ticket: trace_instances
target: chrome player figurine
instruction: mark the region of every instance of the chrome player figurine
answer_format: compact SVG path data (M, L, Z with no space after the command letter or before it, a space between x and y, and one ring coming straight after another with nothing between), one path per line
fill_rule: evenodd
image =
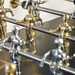
M13 62L14 64L14 61L17 67L16 72L17 75L20 75L21 74L20 67L21 57L19 56L17 56L16 50L21 51L21 46L25 45L33 41L35 39L32 39L28 41L25 42L25 41L18 36L18 35L20 31L18 26L14 26L12 29L12 31L14 35L7 38L3 41L3 45L6 43L11 43L10 49L9 54L10 52L10 62Z
M3 45L7 42L8 43L12 43L12 44L11 48L14 49L21 51L21 48L20 47L24 45L28 44L34 40L35 39L27 40L29 41L24 41L24 40L20 38L18 34L19 34L20 30L18 26L14 26L12 29L12 31L14 35L7 38L3 41Z
M16 69L16 64L12 63L7 63L5 67L5 75L15 75Z
M13 49L22 50L19 48L27 42L22 41L24 40L22 39L18 36L18 35L20 31L19 32L19 27L18 26L14 26L12 29L12 31L14 35L7 38L3 41L3 45L6 43L12 43L11 48Z
M35 22L39 20L41 23L42 26L43 24L42 19L39 17L34 17L33 13L34 9L34 7L33 6L29 6L28 9L29 14L24 17L24 19L18 21L17 19L16 23L20 23L25 22L25 41L31 40L33 37L34 41L32 43L31 41L32 48L33 46L33 51L30 53L34 54L38 51L36 51L35 38L36 34L35 30L32 29L33 26L36 26ZM28 51L29 49L30 44L29 46L29 44L25 46L27 47L23 50L25 51Z
M19 56L17 56L16 51L17 50L21 51L21 46L25 44L23 41L23 39L22 39L18 36L19 32L19 27L18 26L14 26L12 29L12 31L14 35L7 38L3 41L3 45L6 43L11 43L10 49L9 54L10 52L10 62L15 63L17 68L16 69L16 74L19 75L21 74L20 67L21 57Z
M7 25L5 21L3 21L3 17L7 17L6 14L8 12L10 12L12 15L13 17L14 15L11 9L5 8L3 7L4 1L5 0L0 0L0 40L2 40L2 35L6 36L4 37L7 38L7 33L6 35L7 30L6 29Z
M62 51L64 48L63 43L64 43L62 38L56 38L54 42L56 46L56 49L53 49L44 54L44 55L40 64L38 65L41 67L45 66L44 65L44 62L48 56L50 58L50 62L49 66L51 74L52 75L57 75L57 73L60 73L58 75L62 75L60 74L61 72L59 70L59 66L63 66L65 64L63 62L66 58L66 53Z
M64 51L66 51L66 53L69 59L69 50L70 42L65 38L69 36L70 36L70 32L74 30L75 28L74 26L70 26L68 23L68 22L70 18L71 17L67 14L66 13L63 17L63 22L65 23L60 24L58 28L57 26L57 29L53 30L50 30L50 33L54 33L59 32L59 36L61 39L62 37L64 41L63 45L64 43Z

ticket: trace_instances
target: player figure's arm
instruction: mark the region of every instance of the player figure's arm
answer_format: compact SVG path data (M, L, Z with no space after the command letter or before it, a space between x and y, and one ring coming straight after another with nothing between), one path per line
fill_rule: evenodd
M11 37L9 37L3 40L3 46L4 44L4 43L9 42L10 44L11 40Z
M26 21L26 18L21 19L23 20L16 20L16 23L22 23Z
M39 20L41 21L41 25L45 25L44 24L41 18L40 17L36 17L35 21L36 19L36 21Z
M49 55L50 55L51 51L47 51L49 52L45 53L40 64L38 65L41 67L43 67L44 63L44 62Z
M24 43L23 41L24 45L26 45L34 41L34 38L32 38L32 39L28 41L24 41Z
M61 27L56 28L58 29L50 30L50 33L55 33L59 32L60 28Z
M13 17L14 15L14 14L11 9L5 9L7 14L7 12L10 12Z
M75 30L75 26L71 26L72 30Z

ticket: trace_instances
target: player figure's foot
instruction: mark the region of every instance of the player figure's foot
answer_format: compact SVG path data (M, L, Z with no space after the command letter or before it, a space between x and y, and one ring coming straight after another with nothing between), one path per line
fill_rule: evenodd
M70 66L70 65L69 61L66 61L65 65L66 67Z
M28 48L26 48L22 51L25 52L26 52L30 49Z
M35 50L30 53L35 54L38 52Z

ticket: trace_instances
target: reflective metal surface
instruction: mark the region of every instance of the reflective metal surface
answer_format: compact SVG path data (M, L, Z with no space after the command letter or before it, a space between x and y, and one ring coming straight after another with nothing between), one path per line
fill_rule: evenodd
M35 17L36 15L38 17L40 15L39 11L41 11L53 14L57 15L62 16L66 14L69 14L71 18L71 19L75 19L75 15L74 15L71 13L64 12L56 10L50 9L44 7L40 7L39 4L43 4L47 2L49 0L30 0L21 2L18 0L10 0L10 6L11 8L15 8L19 5L23 7L21 8L27 9L29 5L30 7L32 5L35 9L33 13ZM74 2L75 5L75 1L73 0L65 0L67 1ZM31 3L31 1L32 1L32 2Z
M32 42L31 43L33 50L31 53L34 54L37 52L36 47L35 41L36 39L35 40L36 33L34 29L31 28L34 26L38 26L34 23L39 20L41 23L40 25L43 25L42 19L40 17L36 17L33 15L34 7L33 6L29 6L28 8L28 12L29 14L25 16L22 20L17 20L16 23L21 23L25 22L25 27L26 25L25 30L25 41L31 40L33 37L34 41ZM28 51L30 48L29 49L30 45L29 44L27 45L26 46L24 50L24 52Z
M16 8L18 6L15 2L19 2L19 0L10 0L10 7L12 8ZM18 4L19 4L20 3L18 3Z
M31 28L37 31L51 35L58 37L60 35L57 33L50 33L50 29L48 27L47 29L45 28L34 26ZM23 23L16 23L16 20L11 18L5 18L4 16L3 20L8 22L12 23L25 27L25 24ZM75 41L75 38L71 36L72 37L67 37L67 39L71 41ZM54 25L53 23L52 25Z
M55 38L57 38L51 35L46 34L36 31L36 45L37 53L36 54L43 57L44 54L48 51L55 48L54 41ZM40 75L39 74L45 75L49 75L50 71L49 73L49 67L45 65L43 68L41 68L39 67L39 63L38 63L34 61L23 61L28 59L23 57L22 60L23 60L21 65L22 75L38 75L36 74ZM46 22L43 27L50 29L48 28L52 29L56 29L54 28L58 27L59 24L63 22L62 18L60 18L50 21ZM5 61L9 62L9 55L8 51L4 51L0 52L0 59L4 60ZM71 56L75 51L75 42L72 42L71 40L70 45L70 52L69 52ZM25 38L24 33L25 35L25 30L24 29L20 31L20 35L24 40ZM74 65L75 59L72 59L70 62L71 67L75 68L75 63ZM75 23L75 21L73 20L69 22L70 25L74 25ZM0 70L0 74L3 75L4 75L4 68ZM70 33L75 36L75 31L74 31L72 32ZM64 75L73 75L71 74L66 73L68 74L66 74L64 71ZM66 68L63 67L61 67L59 68L64 70ZM8 36L11 36L12 35L10 32ZM31 50L27 52L30 52L32 51L32 48L29 49ZM2 61L1 63L0 61L0 65L3 65ZM67 68L66 70L68 70Z

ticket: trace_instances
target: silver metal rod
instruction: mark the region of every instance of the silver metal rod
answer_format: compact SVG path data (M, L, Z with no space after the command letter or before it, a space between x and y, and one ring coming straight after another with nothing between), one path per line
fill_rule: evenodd
M42 7L37 7L36 9L40 11L42 11L53 14L57 15L62 16L65 14L67 14L71 15L71 13L68 13L55 10Z
M59 37L59 34L57 33L50 33L50 29L46 29L38 26L33 26L32 29L33 29L40 32L45 33L51 35L58 37Z
M4 16L3 20L11 23L16 24L20 26L25 27L25 24L23 23L16 23L16 19L9 18L5 18Z
M38 56L39 55L34 55L30 53L26 52L25 53L21 51L17 51L17 54L27 58L31 59L35 61L40 62L42 61L42 57ZM75 69L74 69L70 67L59 66L59 70L62 71L73 74L75 74ZM10 46L5 46L5 44L2 48L5 50L9 51L10 50ZM45 62L45 65L50 66L50 60L45 60L44 64Z
M20 1L16 2L13 2L16 4L21 6L22 4L22 2L18 2Z
M41 62L42 61L42 57L38 56L39 55L34 55L30 53L26 52L19 51L16 53L27 58L31 59L35 61ZM50 65L50 61L48 60L43 61L45 62L45 64L49 66Z
M60 69L59 67L60 71L71 73L75 75L75 69L74 69L70 67L61 67L60 65Z
M48 29L44 29L40 27L34 26L31 28L33 29L40 32L45 33L51 35L58 37L59 37L59 34L57 33L50 33L50 29L46 30ZM75 42L75 38L71 36L66 38L67 40Z
M20 55L33 60L39 62L40 62L42 61L42 57L39 57L39 56L28 53L27 52L25 53L21 51L16 52ZM60 65L59 70L73 74L75 74L75 69L68 67L61 66ZM46 60L44 61L45 65L49 66L50 64L50 60Z
M57 15L62 16L66 14L69 14L74 20L75 18L75 16L71 16L73 15L70 13L60 11L56 10L50 9L43 7L39 7L41 6L34 8L37 9L37 10L49 13ZM22 2L13 2L16 4L22 6ZM75 1L73 0L67 0L73 2ZM25 6L24 4L23 7ZM24 7L24 9L25 9L25 8Z
M57 33L50 33L50 29L46 30L48 29L43 29L42 27L34 26L31 28L37 31L51 35L58 37L59 37L59 34ZM25 27L25 23L16 23L16 20L11 18L5 18L4 16L3 20L11 23L16 24L20 26ZM73 37L67 37L67 41L68 40L75 42L75 38Z

